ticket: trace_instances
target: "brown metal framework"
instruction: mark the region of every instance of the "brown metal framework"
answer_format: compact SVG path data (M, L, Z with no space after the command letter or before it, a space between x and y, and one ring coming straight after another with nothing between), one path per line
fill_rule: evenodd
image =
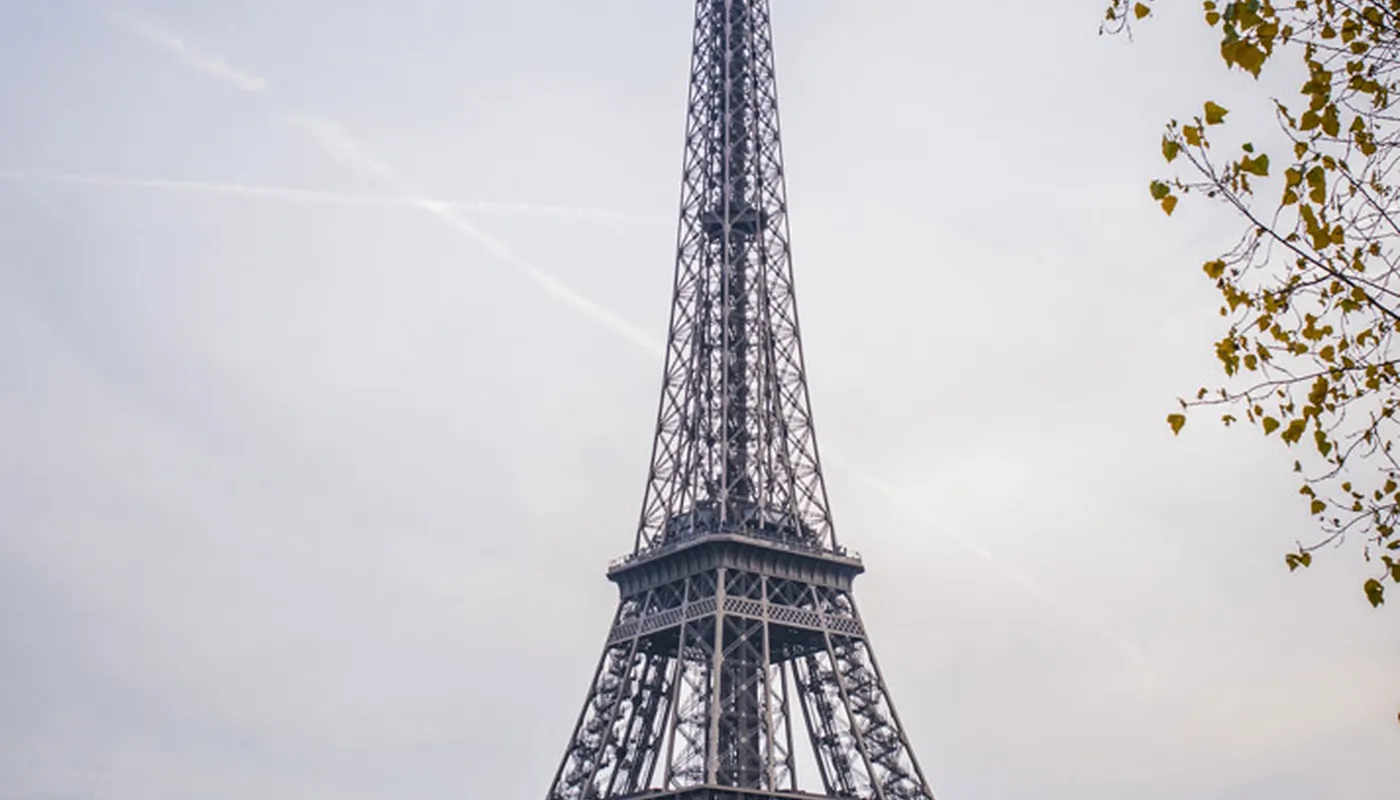
M933 800L896 715L851 594L851 583L864 568L835 539L812 424L793 286L768 0L697 0L675 288L658 425L639 529L633 552L610 567L609 578L619 585L621 600L586 700L546 800L800 800L819 797L870 800ZM807 751L801 763L814 774L799 776L799 746Z

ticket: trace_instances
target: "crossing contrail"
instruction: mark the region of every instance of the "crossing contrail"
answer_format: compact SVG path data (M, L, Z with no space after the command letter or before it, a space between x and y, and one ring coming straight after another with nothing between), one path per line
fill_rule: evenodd
M396 171L376 159L336 121L303 115L292 115L294 124L312 138L330 156L367 175L378 178L412 199L409 204L433 215L480 246L551 294L569 304L640 347L652 353L662 353L662 344L616 314L577 292L553 276L522 258L506 243L477 226L470 218L449 204L427 199Z
M661 353L661 344L628 322L519 256L509 245L478 227L458 208L448 203L427 198L396 171L376 159L336 121L296 111L285 111L282 116L294 128L306 136L327 156L346 164L365 175L381 180L405 197L404 204L428 212L497 257L500 261L549 293L635 344L651 352ZM265 79L198 48L158 20L119 12L113 16L138 37L166 51L186 65L243 92L271 95L271 83Z
M459 207L425 198L391 166L376 158L339 123L322 117L293 112L283 114L290 124L312 140L327 155L368 176L378 178L408 198L406 204L432 214L559 299L658 358L664 355L663 345L616 314L575 291L554 276L520 258L507 244L478 227ZM964 547L1036 597L1059 616L1106 639L1128 655L1149 689L1155 685L1155 679L1143 652L1129 640L1085 612L1070 607L1019 569L955 528L941 523L923 506L855 466L837 460L833 465L848 471L862 483L886 497L904 511ZM271 95L271 85L267 80L198 49L160 23L150 19L116 15L136 35L165 50L185 64L244 92Z
M23 170L0 170L0 180L12 182L32 182L194 193L298 203L356 206L417 207L426 202L454 209L505 215L554 216L563 218L594 219L643 224L671 224L672 220L661 215L650 215L618 210L480 200L443 200L406 196L361 194L300 188L221 182L146 178L101 174L36 172Z

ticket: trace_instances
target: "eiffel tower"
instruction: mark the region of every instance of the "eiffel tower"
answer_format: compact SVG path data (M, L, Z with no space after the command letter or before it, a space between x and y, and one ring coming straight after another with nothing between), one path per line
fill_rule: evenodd
M676 273L659 417L641 518L633 550L607 570L621 598L582 711L546 800L806 800L855 797L861 800L929 800L933 797L895 712L851 593L853 579L864 570L859 557L837 544L812 423L794 294L768 0L697 0Z

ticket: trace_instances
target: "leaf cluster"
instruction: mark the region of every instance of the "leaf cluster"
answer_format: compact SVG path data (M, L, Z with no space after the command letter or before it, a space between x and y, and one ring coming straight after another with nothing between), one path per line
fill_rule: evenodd
M1270 63L1286 58L1303 67L1305 79L1294 95L1269 100L1286 151L1270 154L1246 140L1236 148L1212 145L1227 124L1228 110L1211 101L1188 120L1170 120L1161 141L1162 156L1181 172L1150 183L1150 196L1170 216L1184 195L1196 194L1226 207L1241 219L1244 230L1235 247L1204 264L1203 272L1220 293L1227 330L1213 347L1228 381L1221 388L1202 388L1166 421L1179 433L1190 410L1218 406L1224 425L1245 422L1294 451L1301 496L1320 526L1320 537L1284 557L1289 569L1307 568L1320 548L1359 539L1363 556L1377 567L1361 588L1373 607L1384 604L1387 587L1400 583L1400 461L1392 448L1400 425L1400 354L1393 348L1400 329L1400 201L1395 180L1400 161L1400 120L1394 108L1400 74L1400 0L1298 0L1278 5L1262 0L1205 2L1200 5L1204 22L1218 35L1223 64L1257 78ZM1151 1L1113 0L1102 30L1121 34L1152 14Z

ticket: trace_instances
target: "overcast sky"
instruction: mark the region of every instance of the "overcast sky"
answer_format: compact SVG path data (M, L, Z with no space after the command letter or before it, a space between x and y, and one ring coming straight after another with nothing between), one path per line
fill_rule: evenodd
M633 540L653 428L674 244L692 5L684 0L266 0L0 0L0 799L542 798L578 711L617 599L602 571ZM1248 86L1226 76L1190 3L1143 28L1133 44L1095 35L1104 0L931 3L926 0L775 0L773 8L803 334L838 536L867 559L856 593L902 718L940 800L1392 799L1400 767L1400 639L1393 614L1368 610L1356 550L1325 556L1309 575L1288 575L1282 553L1311 530L1285 451L1198 418L1175 440L1162 422L1175 397L1215 378L1216 300L1197 264L1228 244L1234 228L1189 201L1168 221L1148 199L1161 123L1212 96L1248 116Z

